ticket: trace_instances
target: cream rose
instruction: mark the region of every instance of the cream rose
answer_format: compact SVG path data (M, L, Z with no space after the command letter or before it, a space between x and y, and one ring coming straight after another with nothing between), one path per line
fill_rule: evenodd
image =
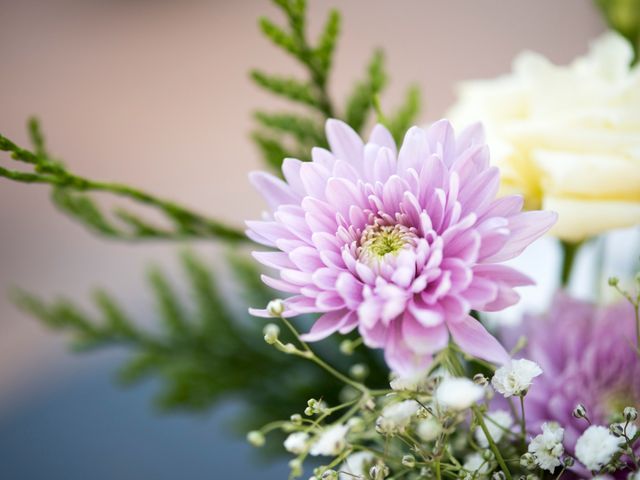
M540 55L529 52L522 53L514 60L512 73L492 80L471 81L460 85L458 101L447 116L460 126L479 121L484 124L494 163L502 169L502 193L523 193L527 208L541 208L558 212L559 219L552 232L564 241L577 242L608 230L640 224L640 68L630 68L632 49L625 39L614 33L607 33L593 43L588 54L565 66L554 65Z

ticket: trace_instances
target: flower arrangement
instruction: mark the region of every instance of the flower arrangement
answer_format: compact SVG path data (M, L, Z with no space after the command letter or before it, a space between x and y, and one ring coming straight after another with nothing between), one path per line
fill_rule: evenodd
M308 40L304 0L275 0L289 21L286 29L263 17L259 23L265 36L296 59L309 75L306 81L255 71L250 74L258 86L297 103L295 113L257 112L253 138L273 172L252 172L249 178L269 207L261 220L247 220L246 232L129 186L92 180L75 174L48 152L38 122L30 121L32 147L24 148L0 134L0 148L28 169L0 168L0 176L13 181L52 185L55 204L95 232L116 239L155 240L213 239L237 246L251 242L252 261L238 248L224 255L248 314L235 312L210 270L190 251L182 261L198 308L188 309L159 269L149 276L160 307L162 328L146 332L103 290L94 298L101 315L97 320L66 300L50 303L24 292L16 292L16 302L54 329L70 331L79 345L90 349L120 342L134 351L121 376L130 383L155 373L164 380L160 401L166 407L204 410L231 393L244 397L250 406L248 442L257 447L275 446L291 455L290 477L316 480L618 478L640 479L640 273L632 279L609 279L618 301L610 304L573 297L568 284L576 253L584 243L613 229L640 225L640 71L637 63L640 26L622 20L619 2L598 2L614 30L594 42L588 55L560 67L535 54L519 55L509 76L464 84L449 117L422 128L415 126L420 97L415 89L409 89L404 104L392 115L384 115L378 98L388 81L381 52L374 53L364 81L359 81L342 109L333 102L327 86L340 24L339 13L331 11L317 44ZM519 289L535 282L510 262L548 231L560 240L564 253L559 290L545 314L527 314L517 326L489 326L486 312L499 312L518 303ZM104 191L156 209L166 220L160 225L129 210L105 211L92 195Z

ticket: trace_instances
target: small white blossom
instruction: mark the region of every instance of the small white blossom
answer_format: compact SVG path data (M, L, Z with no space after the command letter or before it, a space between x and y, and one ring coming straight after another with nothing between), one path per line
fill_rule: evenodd
M388 405L383 409L381 414L376 420L376 431L383 435L394 435L403 432L410 422L412 417L416 414L420 406L415 400L406 400Z
M415 400L405 400L403 401L391 404L384 407L381 415L387 419L393 422L400 428L404 428L410 423L411 419L417 412L420 406Z
M419 438L424 441L427 442L435 440L440 434L442 431L442 425L434 418L429 418L429 419L418 421L416 428L416 432Z
M349 480L364 479L366 474L373 463L375 459L374 455L366 451L359 451L348 456L342 464L340 468L340 480Z
M294 432L289 435L284 442L284 446L286 450L294 454L298 455L306 451L308 444L309 435L304 432Z
M547 470L552 473L556 467L560 466L561 462L560 458L564 452L563 442L564 434L564 429L554 422L549 422L542 425L542 433L533 438L529 444L528 449L529 453L533 454L539 467L544 470Z
M484 459L480 453L475 452L466 456L463 466L464 469L471 473L476 473L482 475L488 473L490 465L488 461Z
M611 460L613 456L618 450L621 444L624 440L611 434L608 428L602 426L592 425L579 437L576 443L575 450L576 456L588 470L595 471L599 470Z
M534 378L542 374L542 369L535 362L525 359L514 360L509 364L497 369L492 379L492 384L495 389L505 397L516 396L526 394Z
M483 397L484 393L484 389L467 378L457 377L459 378L445 378L436 390L436 401L442 407L454 410L463 410L469 408Z
M426 372L420 371L418 372L403 376L397 376L391 380L390 385L393 390L400 391L422 391L424 388L428 377Z
M514 422L513 418L509 412L505 410L496 410L487 414L487 419L485 423L490 435L495 442L499 442L505 434L505 430L508 430L512 427ZM479 445L485 448L489 446L489 443L486 436L481 428L477 428L475 431L475 438Z
M321 432L313 443L309 453L314 456L324 455L325 456L335 456L342 452L346 446L346 437L349 427L342 424L338 424L330 427Z

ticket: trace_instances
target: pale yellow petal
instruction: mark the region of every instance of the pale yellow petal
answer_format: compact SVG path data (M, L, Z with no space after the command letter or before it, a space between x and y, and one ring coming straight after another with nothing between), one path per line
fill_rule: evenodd
M558 212L558 221L552 229L551 233L564 240L572 242L578 242L597 235L603 232L610 230L640 225L640 202L609 201L565 198L552 196L543 198L543 209Z

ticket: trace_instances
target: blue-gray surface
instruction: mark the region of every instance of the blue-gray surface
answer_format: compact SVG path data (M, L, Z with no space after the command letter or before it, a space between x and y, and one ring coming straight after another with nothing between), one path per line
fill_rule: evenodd
M150 404L154 386L150 384L127 390L118 389L112 382L113 363L111 361L84 371L25 401L0 415L0 480L104 480L245 479L281 480L287 478L288 470L283 462L274 465L260 461L244 441L230 434L228 425L223 425L234 409L228 406L220 409L213 415L161 415L153 411Z

